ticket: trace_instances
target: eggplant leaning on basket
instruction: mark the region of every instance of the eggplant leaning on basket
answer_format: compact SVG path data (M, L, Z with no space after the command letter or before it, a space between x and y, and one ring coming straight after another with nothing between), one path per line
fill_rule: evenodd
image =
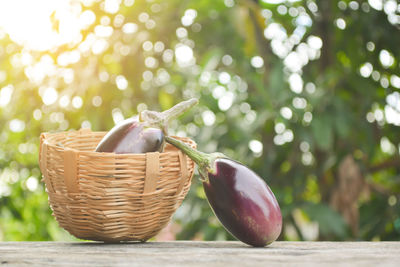
M273 193L265 182L254 172L244 165L227 157L220 153L214 153L208 154L195 150L182 142L166 135L165 140L180 149L190 157L198 166L199 172L202 179L203 187L210 205L215 214L225 228L234 236L239 240L247 244L257 247L263 247L275 241L280 236L282 225L282 217L279 205Z
M141 112L139 115L125 120L115 126L104 136L95 149L96 152L113 152L118 154L131 153L162 152L164 147L165 140L164 137L167 133L167 128L170 121L174 119L198 103L197 99L193 98L186 101L181 102L169 109L163 112L159 112L146 110Z

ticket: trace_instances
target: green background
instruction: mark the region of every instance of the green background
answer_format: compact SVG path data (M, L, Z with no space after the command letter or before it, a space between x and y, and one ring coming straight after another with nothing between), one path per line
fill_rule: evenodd
M4 31L0 36L0 240L73 240L71 236L60 228L52 216L38 165L39 136L41 132L66 131L90 126L93 131L104 131L112 128L116 121L132 116L142 109L164 110L184 99L198 97L200 104L170 125L170 133L189 136L198 143L198 148L205 152L219 151L248 165L268 183L280 203L284 225L280 240L400 240L400 162L399 157L400 121L400 5L395 1L248 1L218 0L182 1L137 0L133 1L119 1L117 12L110 12L103 1L72 2L79 12L90 11L96 16L94 22L81 32L82 41L57 47L47 51L35 51L15 42ZM190 191L171 223L156 239L233 240L212 214L196 173ZM65 63L60 58L70 52L79 54L79 61ZM54 88L58 95L57 102L45 104L44 99L55 91L47 88ZM113 29L109 36L102 36L100 25ZM52 17L54 30L59 31L59 22L56 15ZM43 64L38 73L32 74L37 64ZM28 65L22 59L27 54L31 60ZM6 102L11 87L11 99Z

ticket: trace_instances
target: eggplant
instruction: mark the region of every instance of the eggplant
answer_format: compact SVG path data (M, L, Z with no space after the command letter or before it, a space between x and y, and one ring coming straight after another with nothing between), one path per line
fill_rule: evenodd
M158 128L146 127L145 123L141 123L136 115L135 117L127 119L118 124L107 133L96 147L96 152L113 152L118 154L131 153L138 153L155 152L157 151L161 152L164 144L164 131Z
M275 241L280 235L282 227L282 217L279 205L273 193L263 179L250 169L241 163L231 159L220 153L214 153L208 154L195 150L182 142L166 135L165 140L180 149L190 157L197 165L207 199L214 213L226 230L239 240L254 247L263 247Z
M146 110L141 112L139 115L125 120L115 126L104 136L95 149L96 152L113 152L118 154L135 153L157 152L162 152L164 147L165 142L164 138L168 130L168 125L171 120L177 117L198 103L197 99L192 98L192 99L185 101L179 103L173 107L163 112L159 112Z

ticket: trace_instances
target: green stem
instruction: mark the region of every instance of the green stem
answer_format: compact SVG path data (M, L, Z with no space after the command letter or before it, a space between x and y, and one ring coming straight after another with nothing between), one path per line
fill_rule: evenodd
M210 156L207 154L194 149L188 145L183 142L169 136L165 136L166 141L181 150L193 160L196 164L200 166L205 165L209 165L210 161Z
M213 170L212 166L214 165L215 155L213 154L207 154L203 152L201 152L180 141L169 136L165 136L166 141L181 150L193 160L198 166L199 173L201 177L203 182L208 182L208 172Z

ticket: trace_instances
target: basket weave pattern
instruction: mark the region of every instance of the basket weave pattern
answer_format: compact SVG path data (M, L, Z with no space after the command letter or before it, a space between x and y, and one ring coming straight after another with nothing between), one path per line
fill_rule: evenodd
M163 153L155 152L143 154L125 154L103 153L94 152L96 145L107 132L92 132L88 130L56 133L43 133L41 136L39 162L49 197L49 203L55 217L61 226L74 236L82 239L114 242L119 241L144 241L156 235L169 221L172 215L179 206L189 190L194 169L194 162L174 147L167 144ZM191 139L175 137L195 148L196 144Z

